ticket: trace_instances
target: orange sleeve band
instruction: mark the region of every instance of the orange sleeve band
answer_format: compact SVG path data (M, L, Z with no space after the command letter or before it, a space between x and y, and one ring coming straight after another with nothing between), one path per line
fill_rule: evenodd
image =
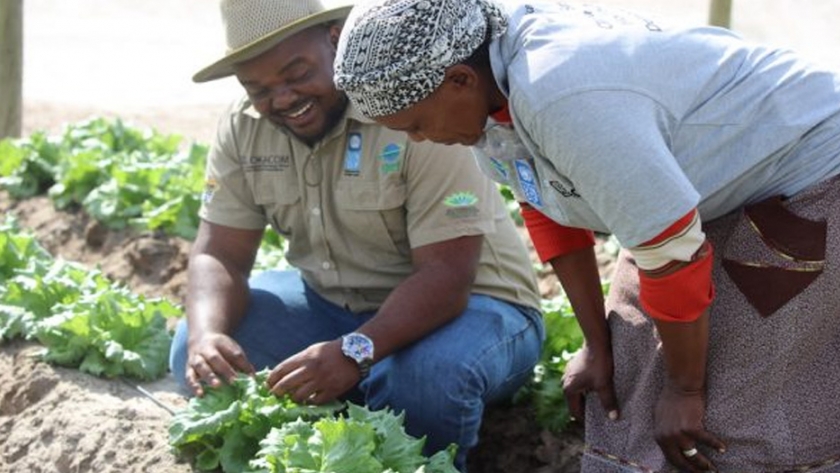
M708 251L698 259L670 274L660 277L653 277L644 271L639 271L640 283L640 301L643 309L654 319L670 322L692 322L701 316L711 303L714 297L714 286L712 282L713 251L711 245L707 241L704 245Z
M588 230L564 226L552 220L545 215L528 204L521 204L520 209L522 217L540 261L544 263L554 258L585 248L594 246L595 242L594 233Z
M691 211L682 217L654 238L641 244L642 247L656 245L674 236L682 231L692 223L696 210L697 209L692 209Z

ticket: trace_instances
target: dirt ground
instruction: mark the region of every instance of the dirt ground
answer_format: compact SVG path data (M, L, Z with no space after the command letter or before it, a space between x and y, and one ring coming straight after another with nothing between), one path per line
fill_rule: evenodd
M0 472L54 473L59 472L192 472L191 467L175 458L169 450L167 432L170 413L147 398L133 386L117 380L100 379L73 369L58 368L37 360L38 344L19 341L0 345ZM104 273L114 280L123 282L139 293L152 297L162 296L178 300L183 292L187 242L125 232L109 232L81 213L56 212L47 198L40 197L16 203L10 201L5 193L0 193L0 212L15 214L23 227L34 231L42 245L55 256L100 267ZM142 386L159 401L174 410L187 404L171 377Z
M23 136L39 129L58 134L63 125L95 116L118 117L130 124L183 135L190 140L210 142L220 109L238 93L238 86L230 80L198 86L189 82L190 74L218 56L223 49L215 2L194 0L29 0L25 1L25 26ZM15 341L0 346L0 473L75 473L79 472L174 473L195 471L174 457L167 447L168 412L132 386L37 362L37 345ZM103 268L104 273L146 295L168 297L180 302L184 294L187 242L156 235L106 231L82 214L55 212L44 198L15 203L0 193L0 212L18 214L24 226L37 232L43 245L56 255ZM570 473L578 471L583 432L575 428L559 436L538 430L528 409L499 406L486 414L481 443L470 458L471 473ZM831 18L840 18L840 2L788 0L734 0L733 28L749 38L797 49L810 58L840 68L836 48L840 34ZM708 0L606 0L597 3L623 6L688 23L701 24L707 19ZM186 405L171 377L142 387L167 407L176 408ZM540 290L549 295L556 291L556 281L543 274Z

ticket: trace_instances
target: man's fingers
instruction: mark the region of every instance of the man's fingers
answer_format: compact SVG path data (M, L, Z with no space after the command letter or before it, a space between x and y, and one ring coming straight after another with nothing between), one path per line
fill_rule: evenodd
M204 395L203 387L195 371L192 367L188 366L186 370L186 380L187 384L190 389L196 396L201 397Z
M213 385L214 378L217 382L219 378L223 379L229 382L233 381L237 377L238 373L236 369L229 363L225 356L218 352L210 356L203 357L204 361L209 368L210 372L205 374L199 371L203 380Z
M237 376L237 372L221 355L217 354L210 358L199 355L194 356L190 361L187 368L187 381L192 390L199 396L203 395L205 387L201 384L219 388L224 380L228 382L232 381Z
M273 387L286 377L291 371L291 367L289 358L274 367L269 373L266 381L269 387Z
M270 391L278 396L289 394L296 402L300 403L303 397L297 395L301 387L310 381L304 377L303 369L299 368L287 374L280 376L287 371L280 369L280 365L272 372L267 383ZM314 391L312 389L307 395Z
M194 374L194 378L196 382L200 383L202 382L212 386L217 386L220 382L213 368L204 358L199 356L190 361L188 368L192 370Z
M226 349L224 354L224 358L234 371L233 376L235 376L237 372L242 372L251 375L255 373L256 371L254 367L250 362L242 349L238 345L234 347ZM227 377L228 381L232 381L233 377Z
M317 390L314 382L307 382L295 389L294 393L290 393L292 400L299 404L315 404L319 393Z

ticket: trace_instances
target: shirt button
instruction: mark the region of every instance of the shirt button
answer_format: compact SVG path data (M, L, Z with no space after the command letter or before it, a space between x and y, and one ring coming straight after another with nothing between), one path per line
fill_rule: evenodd
M311 211L313 215L318 216L320 216L321 212L320 208L316 207L313 207Z
M331 267L331 266L330 262L326 261L325 260L322 264L322 268L325 270L329 270Z

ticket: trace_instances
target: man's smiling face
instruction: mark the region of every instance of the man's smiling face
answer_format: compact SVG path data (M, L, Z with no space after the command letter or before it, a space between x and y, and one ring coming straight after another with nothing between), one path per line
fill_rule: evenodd
M340 31L338 27L316 26L293 35L263 54L235 66L236 76L247 92L256 110L275 124L286 129L310 146L325 136L340 119L347 106L346 96L336 89L332 81L335 47Z

